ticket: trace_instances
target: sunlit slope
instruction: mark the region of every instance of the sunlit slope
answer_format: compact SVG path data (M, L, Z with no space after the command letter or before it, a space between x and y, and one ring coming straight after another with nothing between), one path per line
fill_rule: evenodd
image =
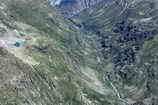
M112 105L119 104L118 98L108 82L106 84L103 82L102 65L99 60L98 55L99 55L96 50L97 47L93 39L88 36L95 35L89 32L85 32L77 26L71 22L63 18L55 13L45 0L0 0L0 48L1 46L0 57L1 61L0 66L0 104L5 105L15 104L20 105L85 105L89 104L92 105L100 105L105 104Z

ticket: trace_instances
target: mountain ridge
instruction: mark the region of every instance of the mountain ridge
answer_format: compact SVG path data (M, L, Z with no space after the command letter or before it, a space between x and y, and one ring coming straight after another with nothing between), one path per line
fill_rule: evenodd
M56 11L59 11L62 15L63 13L63 16L67 17L71 17L78 14L78 13L87 8L89 8L94 6L101 2L107 2L110 0L49 0L50 4L58 10Z

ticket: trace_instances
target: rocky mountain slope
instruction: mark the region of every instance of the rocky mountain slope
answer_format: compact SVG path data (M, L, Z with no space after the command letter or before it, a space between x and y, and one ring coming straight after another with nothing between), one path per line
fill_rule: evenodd
M79 12L87 8L89 8L101 2L101 1L106 2L111 1L109 0L49 0L50 4L56 8L62 15L63 13L63 16L67 17L71 17L78 14Z
M112 88L109 82L104 82L103 78L103 66L100 61L99 55L96 50L97 46L94 39L92 37L94 34L85 31L81 29L76 25L72 22L63 18L54 11L47 1L43 0L0 0L0 68L0 104L3 105L106 105L104 104L113 105L122 105Z
M157 48L158 40L158 26L157 11L158 7L157 0L116 0L109 3L101 2L92 8L86 9L76 16L70 19L67 19L57 13L55 9L49 4L48 0L0 0L0 104L3 105L157 105L158 101L158 70L157 72L158 66L158 52ZM63 1L58 3L62 4Z

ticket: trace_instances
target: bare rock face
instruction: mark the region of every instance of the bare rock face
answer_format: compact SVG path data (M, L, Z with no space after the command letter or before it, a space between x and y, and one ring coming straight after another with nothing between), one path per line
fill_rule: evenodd
M84 9L87 8L94 6L94 5L99 3L103 1L109 1L107 0L49 0L49 1L51 5L56 7L58 11L59 10L63 15L64 13L64 16L66 16L70 17L77 14Z

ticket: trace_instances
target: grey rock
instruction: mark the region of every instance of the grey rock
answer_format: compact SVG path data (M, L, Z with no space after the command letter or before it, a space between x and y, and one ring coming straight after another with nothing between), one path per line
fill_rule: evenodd
M110 0L49 0L50 4L53 6L65 16L68 17L72 17L72 16L77 14L81 11L87 8L89 8L101 2L106 2Z

